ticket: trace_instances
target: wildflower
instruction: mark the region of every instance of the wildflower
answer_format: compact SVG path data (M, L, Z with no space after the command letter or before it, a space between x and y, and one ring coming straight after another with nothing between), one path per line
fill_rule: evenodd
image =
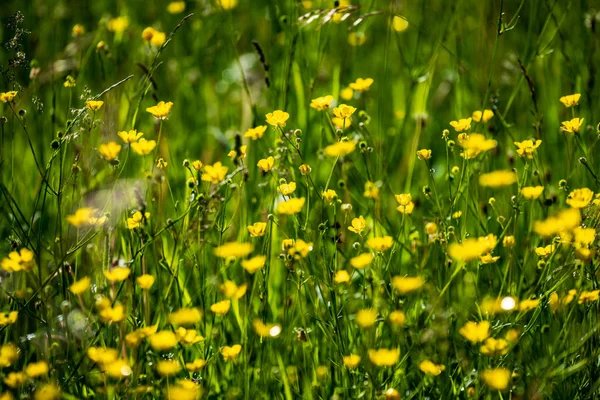
M483 114L481 110L474 111L472 114L472 120L476 121L477 122L483 121L483 123L487 123L494 115L493 111L488 109L483 110Z
M113 160L117 158L121 149L121 145L118 144L113 141L110 142L106 144L102 144L98 147L98 151L103 158L108 161L109 161Z
M244 296L247 290L247 284L239 285L239 286L234 282L230 280L226 280L223 284L220 285L220 289L223 294L228 298L239 299Z
M231 150L228 154L229 157L234 158L244 159L246 156L247 145L243 145L239 147L239 151L233 150Z
M176 311L172 312L168 314L168 320L170 324L181 326L181 325L185 326L194 325L200 322L202 315L198 308L181 308Z
M186 369L190 371L191 372L197 372L204 368L207 364L206 360L202 359L196 359L191 363L186 363L185 365Z
M229 167L223 166L221 162L216 162L212 165L208 165L204 166L204 172L201 177L201 181L207 181L212 183L217 184L222 181L225 177Z
M528 300L524 300L519 303L519 310L525 312L537 307L539 304L539 299L526 299Z
M35 265L33 260L35 254L30 250L26 248L22 248L18 251L12 251L1 261L0 266L2 269L8 272L29 271L33 269Z
M162 376L172 376L178 373L181 369L179 362L175 360L161 360L157 362L157 372Z
M350 281L350 277L349 273L345 270L338 270L340 271L336 271L334 278L334 282L340 284L344 283L348 283Z
M431 157L432 151L429 149L422 149L417 151L417 156L419 160L429 160Z
M90 277L87 276L73 283L69 288L70 291L75 295L80 295L87 291L90 287L91 281Z
M107 375L113 378L118 379L128 376L132 373L131 367L128 364L126 360L122 359L117 360L104 366L105 371Z
M150 336L149 339L150 346L156 351L166 351L170 350L175 347L178 343L178 339L175 333L171 331L164 330L156 333Z
M359 355L353 354L349 354L351 355L345 356L343 358L343 365L351 369L356 368L360 362L361 358Z
M265 125L261 125L254 128L250 128L245 132L244 137L249 138L253 140L261 139L263 135L267 128L267 126Z
M264 173L268 172L273 168L274 164L274 157L270 156L268 158L259 160L257 164L257 165Z
M242 262L242 266L248 273L253 274L259 270L263 268L266 262L266 256L256 256L245 261L244 259Z
M414 203L412 202L412 198L411 194L399 194L394 196L399 205L396 210L403 214L409 215L413 212L414 208Z
M262 338L277 337L281 332L281 326L277 324L267 324L259 319L255 319L253 322L253 326L257 334Z
M487 338L484 343L480 348L480 352L485 355L491 357L495 357L507 354L508 350L508 343L505 339L501 339Z
M523 187L520 192L523 197L530 200L533 199L537 199L542 193L545 187L541 186L536 186L534 187Z
M165 397L169 400L195 400L202 395L202 388L196 383L192 381L188 380L179 380L173 385L169 385L165 392ZM221 0L224 1L232 1L230 0Z
M441 372L445 370L445 366L443 365L438 365L429 360L423 360L419 365L419 369L426 374L432 376L437 376L441 374Z
M179 342L185 345L192 345L204 340L204 338L201 334L200 336L195 329L186 329L181 327L176 330L176 334L178 338Z
M204 166L204 165L201 160L196 160L192 162L192 166L196 171L200 171Z
M266 115L266 122L270 125L274 127L280 127L282 128L286 126L286 122L289 118L289 114L288 113L281 110L276 110L272 112L267 114Z
M294 256L295 259L305 258L313 248L313 242L305 242L302 238L294 241L293 245L288 250L288 254Z
M18 359L19 355L18 349L15 345L11 343L6 343L8 344L0 345L0 368L9 367Z
M405 313L399 310L395 310L390 313L389 317L390 323L396 326L402 326L405 324L406 318Z
M492 256L490 252L479 257L482 264L489 264L494 263L501 257L497 256Z
M4 102L2 103L12 102L18 93L18 91L8 91L10 92L6 92L0 93L0 101Z
M138 140L145 134L141 132L137 132L137 130L129 130L128 132L126 131L122 131L118 132L118 136L124 141L122 142L128 143L130 144L138 141Z
M535 221L533 228L534 232L539 235L545 237L554 236L562 232L567 232L571 231L581 223L581 214L578 208L574 208L570 209L564 210L555 215L543 221Z
M286 201L279 203L277 207L277 212L280 214L290 215L299 213L302 209L305 203L305 197L299 198L292 198Z
M448 254L454 259L462 261L470 261L478 258L481 256L491 252L495 246L497 239L492 233L484 237L474 238L467 238L461 243L452 243L448 248Z
M131 217L126 219L127 228L131 230L134 229L142 227L145 221L146 221L150 218L150 214L151 213L147 212L143 214L139 211L136 211Z
M511 235L510 235L503 237L503 246L506 247L511 247L515 245L515 237Z
M487 321L475 322L469 321L461 328L460 328L459 332L464 338L468 340L473 344L484 341L489 335L489 331L490 323Z
M517 147L517 154L521 157L526 157L530 159L533 158L535 151L541 144L543 140L536 140L535 142L532 140L525 140L521 142L513 142Z
M116 267L107 271L103 271L103 273L107 280L111 282L120 282L126 280L129 276L131 272L130 268L124 267Z
M294 182L291 182L287 183L283 183L279 185L277 189L279 193L280 193L285 196L288 196L293 193L296 189L296 183Z
M118 16L120 17L113 18L108 21L107 26L107 30L112 32L119 33L120 33L126 30L129 25L129 18L126 16Z
M599 299L600 295L600 290L595 290L593 291L582 291L579 297L578 302L580 304L585 304L592 301L596 301Z
M305 176L311 173L311 167L307 164L303 164L299 166L299 170L301 174Z
M511 376L510 370L503 368L495 368L486 370L481 373L481 378L490 389L495 390L503 390L507 388L510 382Z
M517 176L514 172L506 170L498 170L480 175L479 180L479 184L485 187L498 188L502 187L509 186L517 182Z
M351 88L347 87L345 88L343 88L340 92L340 98L346 101L348 101L352 99L354 94L354 92Z
M65 81L63 84L64 87L71 88L76 86L76 81L71 75L67 75L66 79L65 77ZM1 94L0 97L1 99Z
M214 252L217 257L223 258L236 257L234 258L244 257L251 253L255 247L251 243L229 242L216 248Z
M568 196L566 203L573 208L578 209L584 208L592 201L594 193L590 189L586 188L582 188L580 189L576 189L571 192Z
M366 183L365 181L363 196L366 198L370 198L375 200L379 200L379 195L380 189L377 183L371 182L372 181L367 181Z
M16 323L18 316L18 311L13 311L6 313L1 313L0 311L0 326L12 325L12 324Z
M379 367L388 367L392 366L398 362L400 351L399 349L380 349L376 350L371 348L368 352L370 361L375 365Z
M137 347L142 340L156 333L159 325L154 325L148 327L140 328L127 334L125 337L125 340L128 345L132 347Z
M370 253L364 253L360 255L352 258L351 257L350 262L351 266L357 269L363 269L367 267L372 263L373 259L373 255Z
M72 34L75 38L76 37L82 36L85 32L85 28L83 25L79 24L75 24L72 29Z
M24 373L31 378L35 378L47 374L49 370L48 364L44 361L38 361L40 362L29 363L24 369Z
M220 352L223 357L225 362L237 359L241 350L241 345L237 344L236 344L232 346L225 346L221 348Z
M257 222L252 225L248 226L247 225L247 229L250 234L251 237L259 237L264 236L267 224L268 223L262 222Z
M568 108L577 105L580 99L581 95L582 94L576 93L578 94L573 94L560 97L560 102Z
M166 162L163 158L159 158L157 161L157 168L162 169L166 168L168 166L168 162Z
M168 102L160 101L157 105L150 107L146 108L146 111L153 115L156 118L160 120L164 120L169 114L173 104L172 102Z
M395 15L393 18L392 22L392 26L393 28L396 32L400 32L404 31L408 28L409 24L407 20L403 17Z
M325 96L324 96L316 98L312 100L311 99L310 107L317 110L318 111L323 111L329 109L333 100L333 96L329 95Z
M455 130L457 132L461 132L465 131L469 129L471 124L472 118L469 118L465 119L460 119L457 121L451 121L450 124Z
M364 309L358 311L355 316L355 321L361 328L365 329L370 327L374 325L377 319L377 311L370 309Z
M344 157L353 152L356 147L356 143L353 141L343 141L327 146L324 150L325 154L331 157Z
M340 104L340 105L336 107L333 109L333 113L335 117L343 120L352 116L356 110L356 108L345 104Z
M27 377L24 372L11 372L6 375L3 380L6 385L14 389L18 388L24 384L27 378Z
M574 118L569 121L563 121L560 129L565 132L568 133L578 133L583 123L584 119L576 118Z
M487 139L484 135L477 133L473 133L469 134L460 134L458 137L458 144L463 150L460 155L466 159L472 159L485 152L495 148L497 145L497 141L492 139ZM454 172L457 173L458 171Z
M229 310L231 305L231 301L229 300L224 300L214 304L210 306L211 311L217 315L222 316L228 313Z
M357 234L361 235L363 231L366 227L366 222L363 216L362 215L357 218L354 218L351 222L351 226L348 227L348 230Z
M373 84L374 80L371 78L367 78L365 79L361 78L357 78L355 82L349 84L349 87L355 91L362 92L369 90L370 86Z
M149 274L144 274L139 276L135 279L138 285L141 289L150 289L153 285L155 281L155 277Z
M418 276L410 277L404 277L396 276L392 278L392 285L400 294L404 295L409 294L419 289L423 286L425 282L422 278Z
M165 43L166 39L166 34L167 33L156 30L154 30L153 34L150 40L150 45L154 46L155 47L160 47ZM165 117L169 114L167 110ZM160 119L165 119L164 118L156 117Z
M388 250L392 247L393 243L393 238L390 236L385 236L381 237L375 237L368 239L367 243L368 245L372 250L380 252Z
M104 103L103 101L102 101L89 100L85 102L86 106L87 109L91 111L96 111L100 109Z
M217 4L223 8L225 10L230 10L236 7L238 3L238 0L216 0Z
M52 383L46 383L39 386L36 390L34 394L34 400L55 400L59 399L61 392L58 386Z
M100 311L100 316L102 320L106 323L119 322L125 319L124 307L120 304L118 304L114 307L108 306Z
M428 235L434 235L436 232L437 234L437 228L438 228L436 224L432 222L428 222L425 226L425 230Z
M185 7L186 7L185 1L171 1L167 6L167 12L171 14L179 14L185 11Z
M337 195L338 194L334 191L336 190L328 189L329 190L325 191L322 193L323 199L327 201L331 204L333 204Z
M551 254L555 251L555 244L551 244L544 247L538 247L535 249L535 253L541 258L545 258Z
M103 347L89 347L87 351L88 358L95 363L104 365L116 361L118 357L118 353L116 349Z
M142 138L137 141L138 142L131 143L131 148L136 154L141 155L147 155L151 153L154 149L156 146L156 141L152 140L147 141L146 139Z

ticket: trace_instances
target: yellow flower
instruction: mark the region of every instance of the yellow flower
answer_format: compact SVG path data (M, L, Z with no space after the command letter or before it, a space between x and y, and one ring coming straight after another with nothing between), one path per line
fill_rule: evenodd
M136 154L141 155L147 155L151 153L154 149L156 146L156 142L155 140L151 140L147 141L146 139L142 138L137 141L138 142L131 143L131 148Z
M299 170L301 174L305 176L311 173L311 169L310 165L306 164L303 164L299 166Z
M281 326L277 324L267 324L259 319L255 319L253 322L253 326L257 334L262 338L273 338L278 336L281 332Z
M320 97L311 100L310 107L317 110L318 111L322 111L330 108L333 100L333 96L329 95L324 96Z
M428 235L434 235L436 232L437 234L437 225L433 222L427 222L425 226L425 230Z
M103 271L103 273L107 280L111 281L112 282L120 282L126 280L129 276L131 272L130 268L124 267L116 267L107 271Z
M508 352L508 343L505 339L501 339L487 338L484 343L480 348L480 352L485 355L491 357L495 357L507 354Z
M274 164L274 157L270 156L268 158L259 160L257 164L257 165L264 173L268 172L273 168Z
M16 323L18 316L18 311L10 311L12 312L4 313L0 313L0 326L10 325Z
M482 118L482 114L481 110L474 111L472 114L472 120L476 121L477 122L483 121L483 123L487 123L494 115L493 111L486 108L483 112L483 120Z
M578 302L580 304L585 304L592 301L596 301L599 299L600 295L600 290L595 290L593 291L582 291L579 297Z
M491 139L487 139L484 135L477 133L473 133L469 134L463 133L458 136L458 143L460 147L464 150L460 155L466 159L471 159L476 157L481 154L494 148L497 146L496 140Z
M351 226L348 227L348 230L357 234L361 235L363 231L366 227L366 222L363 216L362 215L357 218L354 218L351 222Z
M355 321L360 327L365 329L370 327L374 325L377 319L377 311L370 309L364 309L358 311L355 315Z
M497 256L492 256L491 253L488 253L481 256L480 255L480 260L482 264L489 264L494 263L501 257Z
M393 238L390 236L384 236L382 237L374 237L367 240L367 244L372 250L380 252L388 250L392 247L393 243Z
M360 362L361 358L359 355L353 354L349 354L351 355L345 356L343 358L343 365L347 367L348 368L356 368Z
M267 128L267 126L265 125L261 125L254 128L250 128L245 132L244 137L249 138L253 140L261 139L263 135Z
M199 398L203 393L202 389L199 384L189 380L177 380L174 385L167 386L164 397L168 400L195 400Z
M542 193L545 187L541 186L536 186L534 187L523 187L521 190L521 195L526 199L537 199Z
M551 254L555 251L555 244L551 244L544 247L538 247L535 249L535 253L541 258L545 258Z
M26 374L23 372L9 372L3 380L6 385L14 389L15 389L21 386L26 382L27 378Z
M48 364L44 361L41 361L37 362L31 363L26 366L23 371L25 372L28 377L35 378L47 374L49 370Z
M484 237L474 238L467 238L461 243L452 243L448 248L448 253L452 259L463 261L469 261L477 259L481 256L491 252L496 245L497 239L495 235L491 234Z
M396 210L400 212L400 213L409 215L413 212L414 208L414 203L412 202L412 198L411 194L399 194L394 196L399 205Z
M173 104L172 102L168 102L160 101L157 105L150 107L146 108L146 111L150 113L156 118L162 120L164 120L169 114Z
M502 187L509 186L517 182L517 175L513 171L505 170L499 170L483 174L479 176L479 184L485 187L498 188Z
M143 339L152 335L156 333L159 325L154 325L148 327L140 328L127 334L125 337L125 340L128 346L137 347Z
M578 94L573 94L560 97L559 101L567 107L571 107L577 105L580 99L581 95L581 94L576 93Z
M157 372L162 376L172 376L178 373L181 369L179 362L175 360L161 360L157 362Z
M504 247L511 247L515 245L515 237L511 235L510 235L503 237L503 242L502 242Z
M221 162L216 162L212 165L208 165L204 166L204 172L201 177L202 181L207 181L212 183L217 184L222 181L225 177L229 167L223 166Z
M351 257L350 262L351 266L357 269L362 269L366 268L372 263L373 259L373 255L370 253L364 253L360 255L352 258Z
M267 114L266 115L266 122L270 125L274 127L282 127L282 128L286 126L286 122L289 118L289 114L288 113L281 110L276 110L272 112Z
M206 360L202 359L197 359L190 363L186 363L185 366L190 372L197 372L204 368L207 364Z
M331 204L333 204L337 195L338 194L334 191L336 190L329 189L328 190L322 193L323 198L328 202Z
M12 102L18 93L18 91L7 91L9 92L4 92L0 93L0 101L4 102L2 103Z
M120 33L126 30L129 25L129 18L126 16L121 16L114 18L110 19L107 23L107 30L112 31L110 32Z
M584 208L590 203L593 198L594 192L587 188L583 188L579 189L574 189L568 196L566 203L573 208L578 209Z
M144 223L146 221L150 218L150 213L146 212L147 213L143 214L139 211L137 211L129 218L127 218L126 222L128 229L132 230L133 229L140 228Z
M63 84L64 87L69 87L67 88L75 87L76 85L76 81L71 75L67 75L67 76L64 83ZM0 93L0 100L2 96Z
M238 344L236 344L232 346L224 346L220 351L223 357L225 362L229 361L230 360L234 360L238 357L242 347Z
M103 158L109 161L117 158L121 149L121 145L120 145L113 141L110 142L106 144L102 144L98 147L98 151Z
M354 151L356 147L356 143L353 141L343 141L327 146L324 150L325 154L331 157L342 157L346 156Z
M96 111L100 109L104 103L103 101L88 100L85 104L87 109L92 111Z
M336 271L334 278L335 283L341 284L343 283L347 283L350 281L350 277L349 273L345 270L338 270L340 271Z
M481 373L481 378L490 389L495 390L503 390L507 388L510 382L511 376L512 375L510 370L503 368L487 369Z
M131 130L129 131L122 131L118 132L118 136L126 143L130 143L137 142L144 134L141 132L137 132L137 130Z
M261 256L256 256L247 260L244 260L241 262L242 266L248 273L253 274L264 267L266 260L266 256L265 256L259 255Z
M0 265L1 268L8 272L29 271L33 269L35 265L34 260L34 253L30 250L26 248L21 248L19 252L15 251L11 251L8 256L3 259Z
M524 300L519 303L519 310L525 312L537 307L539 304L539 299L526 299L528 300Z
M472 118L468 118L464 119L460 119L457 121L451 121L450 124L455 130L457 132L461 132L465 131L469 129L471 125Z
M66 219L67 222L76 227L89 226L89 225L96 226L101 226L106 222L107 218L106 216L99 217L95 216L98 215L98 210L86 207L76 210L75 214L67 216Z
M419 289L424 285L425 281L420 276L408 277L404 277L396 276L392 278L392 284L395 289L402 295L409 294Z
M379 367L388 367L392 366L398 362L400 351L399 349L380 349L376 350L371 348L368 352L370 361L375 365Z
M293 193L296 189L296 183L294 182L291 182L287 183L283 183L279 185L277 189L279 193L280 193L285 196L288 196Z
M484 341L485 339L489 337L489 333L490 323L487 321L476 322L468 321L464 326L460 328L459 332L464 338L468 340L473 344Z
M313 248L313 242L306 242L301 239L294 241L294 242L292 247L288 249L288 254L294 256L295 259L305 258Z
M12 365L19 357L19 353L18 349L13 343L8 343L4 345L0 345L0 368L8 367Z
M399 310L395 310L390 313L389 318L390 322L394 325L397 326L402 326L405 324L406 318L405 313Z
M156 30L155 30L150 40L150 44L153 46L158 47L162 46L165 42L166 40L166 33ZM151 112L156 117L160 119L165 119L159 117L154 114L154 112L148 111ZM165 117L168 115L169 111L167 110ZM170 105L169 108L170 110Z
M231 301L229 300L224 300L214 304L210 306L211 311L217 315L222 316L228 313L229 310L231 305Z
M226 280L223 284L220 285L220 289L223 294L228 298L239 299L244 296L247 290L247 284L238 285L234 282L230 280Z
M144 274L139 276L135 279L138 285L141 289L150 289L153 285L155 281L155 277L151 275L147 274Z
M236 7L238 3L238 0L216 0L217 4L223 8L225 10L230 10Z
M554 236L562 232L567 232L571 231L581 223L581 214L578 208L574 208L570 209L564 210L555 215L543 221L536 221L533 228L534 232L541 236L545 237Z
M569 121L563 121L560 129L563 131L567 133L578 133L583 123L584 119L576 118L574 118Z
M355 107L344 104L340 104L340 105L336 107L333 109L333 113L336 118L345 119L346 119L352 116L356 110L356 108Z
M392 25L393 29L397 32L402 32L406 30L408 28L409 24L407 20L403 17L396 15L393 18Z
M74 37L78 37L83 35L85 32L85 28L84 26L80 24L77 24L73 26L72 30L72 34Z
M173 331L164 330L156 333L150 336L149 339L150 346L156 351L167 351L172 349L178 344L178 340L177 336Z
M417 156L419 160L428 160L431 158L432 150L428 149L422 149L417 151Z
M379 194L380 190L379 185L375 183L370 181L366 181L368 182L365 182L363 196L366 198L370 198L376 200L380 199L379 198Z
M196 171L200 171L203 167L204 165L201 160L196 160L192 162L192 166Z
M521 157L526 157L530 159L533 158L535 151L540 145L542 142L542 140L536 140L534 143L533 140L525 140L521 142L513 142L517 147L517 154Z
M231 150L228 154L229 157L234 158L244 159L246 157L247 145L241 145L239 149L239 155L237 150Z
M180 343L182 343L185 345L192 345L204 340L204 338L201 334L200 336L195 329L186 329L182 327L177 329L176 334Z
M202 314L198 308L180 308L179 310L169 313L168 318L169 323L176 325L181 325L188 326L197 324L201 320Z
M441 374L441 372L445 370L445 366L443 365L438 365L429 360L423 360L419 365L419 369L426 374L432 376L437 376Z
M89 347L87 351L88 357L95 363L103 365L109 364L117 360L118 356L118 352L116 349L103 347Z
M302 209L305 203L305 197L299 198L292 198L286 201L279 203L277 207L277 212L280 214L290 215L299 213Z
M362 92L369 90L370 86L373 84L374 80L371 78L367 78L365 79L361 78L357 78L355 82L349 84L349 87L355 91Z
M91 282L91 281L90 277L86 276L79 280L74 282L69 288L69 289L74 295L78 295L82 294L88 290L90 286Z
M348 101L352 99L354 94L354 92L351 88L347 87L345 88L343 88L340 92L340 98L346 101Z
M125 319L124 307L120 304L118 304L113 307L108 306L100 311L100 316L105 323L119 322Z
M185 11L186 6L185 1L172 1L174 2L170 2L167 6L167 12L171 14L179 14Z
M247 229L250 234L251 237L259 237L264 236L267 224L268 223L262 222L257 222L252 225L248 226Z
M237 258L244 257L251 253L254 249L254 246L250 243L233 242L229 242L220 246L215 249L214 254L218 257L223 258L227 258L232 257Z
M52 383L46 383L39 386L36 390L34 394L34 400L59 400L61 392L58 386Z

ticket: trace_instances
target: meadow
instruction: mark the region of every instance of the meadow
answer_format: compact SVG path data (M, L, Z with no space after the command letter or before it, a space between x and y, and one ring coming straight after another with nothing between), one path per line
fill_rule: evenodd
M139 1L6 0L0 10L0 400L105 399L592 399L600 397L600 292L597 229L600 223L599 115L600 3L592 0L327 0L161 0Z

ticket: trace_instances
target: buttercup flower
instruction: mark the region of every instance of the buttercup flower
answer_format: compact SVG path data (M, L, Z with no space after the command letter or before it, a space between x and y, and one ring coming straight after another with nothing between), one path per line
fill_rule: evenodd
M364 253L360 255L352 258L351 257L350 262L351 266L357 269L363 269L369 266L372 262L374 258L372 254L370 253Z
M257 165L264 173L268 172L273 168L274 164L274 157L270 156L268 158L259 160L257 164Z
M348 368L356 368L360 362L361 358L359 355L353 354L349 354L351 355L345 356L343 358L343 365L347 367Z
M370 361L375 365L379 367L390 367L394 365L398 362L400 351L399 349L380 349L376 350L371 348L368 352Z
M357 78L355 82L349 84L349 87L355 91L363 92L369 90L370 86L373 84L374 80L371 78L362 79L364 78Z
M445 370L445 366L443 365L438 365L429 360L424 360L419 364L419 368L420 370L428 375L433 376L437 376L441 374L441 372Z
M250 234L251 237L259 237L264 235L267 224L268 223L262 222L257 222L252 225L248 226L247 229Z
M362 215L357 218L354 218L351 223L351 226L348 227L348 230L357 234L361 235L366 226L366 222L363 216Z
M482 114L481 110L474 111L472 114L472 119L473 121L487 123L494 115L493 111L488 109L485 109Z
M561 103L567 107L571 107L577 105L580 99L581 95L581 94L576 93L578 94L574 94L563 96L559 99Z
M118 136L126 143L130 143L137 142L144 134L141 132L137 132L137 130L131 130L129 131L122 131L118 132Z
M112 141L106 144L102 144L98 147L98 151L103 158L108 161L113 160L117 158L119 154L122 146L113 141Z
M489 329L490 325L488 321L475 322L469 321L461 328L460 328L459 332L464 338L468 340L473 344L484 341L489 335Z
M356 147L356 143L353 141L343 141L327 146L324 150L325 154L331 157L343 157L353 152Z
M248 273L252 274L263 268L266 262L266 256L256 256L245 261L244 259L242 262L242 266Z
M594 193L590 189L586 188L582 188L580 189L576 189L571 192L568 196L566 203L573 208L579 209L584 208L592 201Z
M217 257L226 258L232 257L236 258L245 257L253 251L254 247L251 243L229 242L220 246L215 249L214 253Z
M277 212L280 214L285 214L290 215L299 213L302 209L305 203L305 198L303 197L301 198L292 198L286 201L279 203L277 207Z
M517 147L517 154L521 157L533 158L535 151L540 145L542 142L542 140L536 140L535 142L532 140L525 140L521 142L513 142Z
M584 119L576 118L574 118L568 121L563 121L560 129L565 132L568 133L578 133L583 123Z
M91 282L91 278L86 276L79 280L74 282L69 288L69 289L74 295L78 295L82 294L88 290L90 286Z
M534 187L523 187L521 190L521 195L526 199L537 199L542 193L545 187L541 186L536 186Z
M236 345L223 347L220 351L221 355L222 355L225 362L237 359L241 350L241 345L237 344Z
M333 111L334 116L341 119L345 119L351 117L356 110L356 108L345 104L340 104L340 105L334 108Z
M213 183L213 184L217 184L222 181L225 177L229 167L223 166L221 162L216 162L212 165L204 165L204 172L201 176L201 180Z
M465 131L469 129L471 125L472 118L468 118L464 119L460 119L457 121L451 121L450 124L455 130L457 132L461 132Z
M294 182L291 182L287 183L283 183L279 185L277 189L279 193L283 194L281 195L287 196L291 195L296 189L296 183Z
M368 245L372 250L380 252L385 251L391 248L393 244L393 238L390 236L385 236L381 237L375 237L368 239L367 243Z
M261 139L263 135L267 128L267 126L265 125L261 125L254 128L249 129L244 133L244 137L249 138L253 140Z
M151 153L154 149L156 146L156 141L152 140L147 141L146 139L142 138L139 141L131 143L131 148L136 154L141 155L147 155Z
M392 285L400 294L404 295L409 294L419 289L423 286L425 282L422 278L418 276L412 277L404 277L396 276L392 278Z
M312 100L310 106L318 111L322 111L326 110L330 108L333 101L333 96L329 95L320 97L317 98Z
M166 119L169 114L173 104L172 102L168 102L160 101L157 105L150 107L146 108L146 111L153 115L156 119L162 120Z
M502 187L509 186L517 182L517 175L513 171L503 170L499 170L480 175L479 180L479 184L485 187L498 188Z
M272 112L267 114L266 115L266 122L270 125L274 127L280 127L282 128L286 126L286 122L289 118L289 114L288 113L281 110L276 110Z
M490 389L495 390L503 390L507 388L510 382L511 374L510 370L503 368L496 368L494 369L489 369L482 372L480 376L481 378Z
M422 149L417 151L417 156L419 160L429 160L431 157L432 151L429 149Z
M85 102L87 110L96 111L100 109L104 103L103 101L89 100Z
M4 102L2 103L12 102L18 93L18 91L7 91L9 92L4 92L0 93L0 101Z

